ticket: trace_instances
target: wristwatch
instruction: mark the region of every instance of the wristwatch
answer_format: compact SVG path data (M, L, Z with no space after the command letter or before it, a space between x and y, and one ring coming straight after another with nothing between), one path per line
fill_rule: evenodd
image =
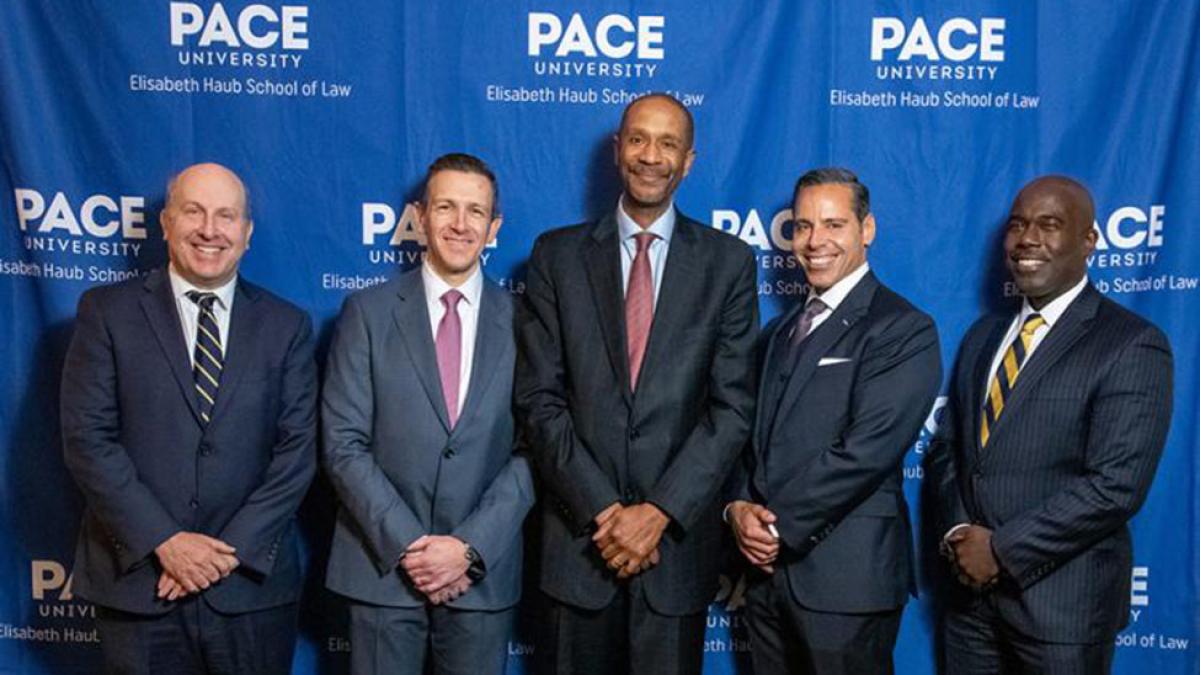
M476 549L469 544L465 544L465 550L464 554L469 563L466 574L472 583L477 583L483 580L486 575L486 569L482 558Z

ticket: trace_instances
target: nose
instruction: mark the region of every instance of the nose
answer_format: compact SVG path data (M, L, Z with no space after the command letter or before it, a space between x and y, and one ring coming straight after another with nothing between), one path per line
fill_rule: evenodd
M1022 229L1018 241L1018 245L1024 247L1035 247L1041 245L1042 241L1042 234L1040 228L1031 223Z
M655 164L661 161L662 157L661 152L656 143L648 141L642 149L639 157L640 161L649 164Z
M806 248L813 250L820 249L827 237L823 228L818 225L814 225L808 229L807 235Z

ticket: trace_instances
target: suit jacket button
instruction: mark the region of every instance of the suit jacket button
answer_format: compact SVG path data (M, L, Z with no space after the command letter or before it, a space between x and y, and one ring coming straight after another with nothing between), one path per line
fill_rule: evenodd
M979 479L983 477L983 473L981 470L977 470L972 473L972 477L975 479Z
M639 437L639 433L638 428L634 427L629 430L629 440L637 440Z
M203 443L200 447L200 454L203 456L209 456L212 454L212 450L211 446L207 443Z
M446 447L443 452L443 457L447 459L452 458L455 454L455 450L451 447Z
M198 499L194 498L192 498L189 502L189 506L194 509L198 508L200 504L199 503Z

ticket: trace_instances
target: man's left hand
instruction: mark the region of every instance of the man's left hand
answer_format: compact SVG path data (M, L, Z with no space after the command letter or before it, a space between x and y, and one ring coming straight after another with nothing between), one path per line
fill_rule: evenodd
M400 563L402 568L420 592L430 596L466 574L469 564L466 554L466 543L452 536L424 535L410 545Z
M441 589L427 596L430 602L435 605L439 605L444 604L456 599L467 592L472 583L469 577L465 573L460 577Z
M593 536L593 540L610 569L621 571L627 568L638 569L646 559L656 551L663 533L670 522L668 516L654 505L647 502L623 508L604 523Z
M977 589L983 588L993 583L999 577L1000 569L991 547L992 531L979 525L969 525L953 532L945 539L953 551L953 557L958 578L961 583Z

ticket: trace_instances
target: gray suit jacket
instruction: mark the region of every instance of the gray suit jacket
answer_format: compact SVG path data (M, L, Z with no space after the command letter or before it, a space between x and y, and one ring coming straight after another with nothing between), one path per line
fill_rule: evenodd
M486 564L487 577L449 605L458 609L495 610L515 605L520 595L522 523L534 499L530 470L524 455L514 452L514 427L511 409L514 351L511 298L507 292L484 281L471 380L459 420L451 432L448 423L420 269L415 269L388 283L356 293L346 300L331 346L322 397L323 464L341 501L325 580L329 589L356 600L387 606L416 607L426 599L395 566L411 542L426 534L454 535L476 548Z
M520 329L516 400L547 495L541 513L540 589L560 601L592 610L607 606L623 583L608 570L590 537L590 524L599 512L614 502L655 504L672 519L660 543L661 563L642 575L648 603L661 614L680 615L702 611L716 594L722 532L718 494L750 432L754 407L754 347L758 330L754 259L748 247L735 238L679 215L670 246L637 392L630 392L626 345L618 227L613 214L598 221L547 232L537 239L530 261Z
M793 366L780 368L801 302L768 328L748 491L742 497L765 505L779 518L776 524L783 546L780 562L796 602L811 610L848 613L885 611L902 606L914 588L911 531L902 485L902 459L915 441L941 384L941 364L934 321L867 274L828 318L808 336Z
M1172 355L1165 336L1155 326L1104 297L1089 285L1072 303L1024 366L984 449L980 447L979 431L984 384L991 364L1012 319L1012 314L991 315L978 321L963 340L945 419L931 448L931 477L939 492L941 532L959 522L976 522L994 530L992 543L1004 580L993 592L1001 617L1023 634L1049 642L1092 643L1111 640L1129 619L1132 543L1126 523L1144 502L1165 442L1172 406ZM967 593L952 596L952 606L973 601Z

